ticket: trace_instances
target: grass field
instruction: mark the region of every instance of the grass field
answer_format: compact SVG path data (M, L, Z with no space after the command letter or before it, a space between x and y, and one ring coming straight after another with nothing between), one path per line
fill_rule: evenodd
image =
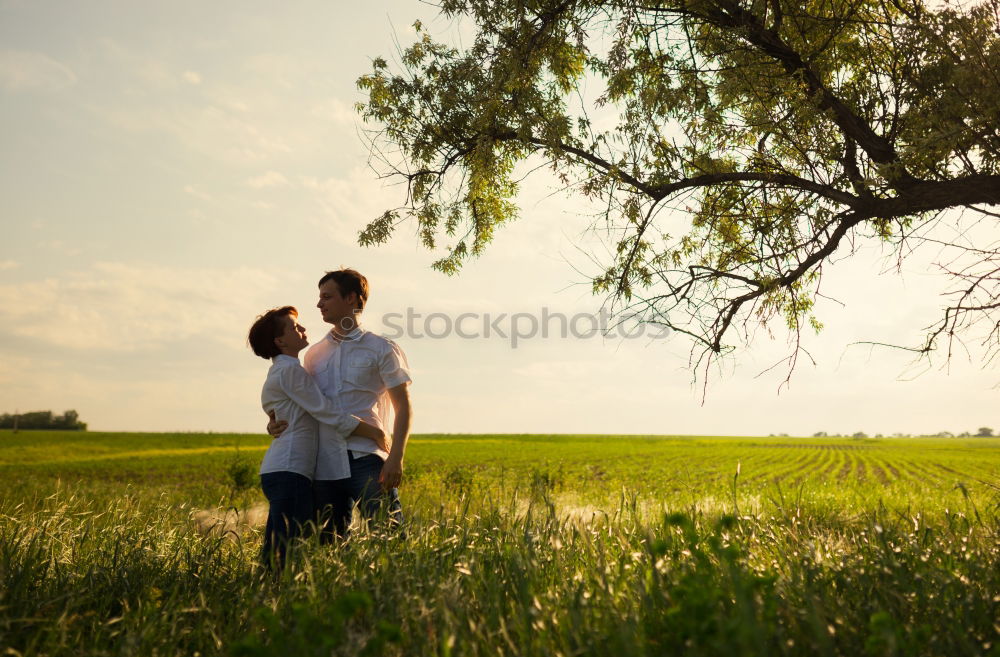
M226 535L199 533L191 516L205 509L249 510L264 501L257 488L239 489L233 481L234 464L258 464L268 439L249 435L0 432L0 653L43 655L286 655L1000 655L1000 439L888 439L595 436L424 435L412 438L402 494L408 521L406 540L361 527L346 545L304 545L279 582L260 577L254 567L260 530L242 524Z

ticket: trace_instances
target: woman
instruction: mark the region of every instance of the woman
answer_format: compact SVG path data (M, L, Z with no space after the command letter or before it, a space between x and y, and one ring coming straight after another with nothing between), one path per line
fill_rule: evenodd
M318 421L331 425L345 438L351 435L372 439L385 448L385 435L381 429L360 421L357 417L339 412L332 401L324 395L298 361L299 352L308 345L305 328L297 322L298 312L293 306L286 306L268 311L256 319L249 331L248 342L256 355L272 361L260 396L264 410L288 421L287 429L272 441L265 455L260 469L261 485L270 505L261 557L267 566L283 564L288 541L302 534L307 523L315 520L312 484L318 447Z

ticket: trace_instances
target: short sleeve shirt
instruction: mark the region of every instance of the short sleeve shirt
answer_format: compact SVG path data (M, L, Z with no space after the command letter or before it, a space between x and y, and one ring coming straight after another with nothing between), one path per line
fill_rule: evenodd
M409 367L405 354L393 341L360 328L356 329L342 339L336 339L330 333L308 350L305 356L305 368L313 377L323 394L332 400L340 412L378 427L390 435L392 408L387 389L411 382ZM320 426L320 439L317 459L316 478L320 480L343 478L342 471L337 465L346 459L346 450L376 454L385 459L388 453L378 449L373 441L356 436L337 440L336 431Z

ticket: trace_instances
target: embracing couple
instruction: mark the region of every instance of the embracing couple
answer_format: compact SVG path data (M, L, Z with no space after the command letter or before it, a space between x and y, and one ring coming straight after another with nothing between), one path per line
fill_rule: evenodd
M402 478L403 458L411 424L410 377L405 355L394 342L361 329L359 317L369 297L368 279L353 269L328 272L320 279L318 308L331 330L306 352L303 368L298 353L308 345L305 329L297 322L297 310L290 306L273 309L258 317L249 331L248 341L255 354L272 362L262 390L262 404L270 419L267 430L274 438L263 459L260 473L262 489L270 505L261 557L267 565L282 565L289 540L303 535L311 521L318 526L322 543L346 537L356 505L367 519L382 510L397 530L403 519L397 488Z

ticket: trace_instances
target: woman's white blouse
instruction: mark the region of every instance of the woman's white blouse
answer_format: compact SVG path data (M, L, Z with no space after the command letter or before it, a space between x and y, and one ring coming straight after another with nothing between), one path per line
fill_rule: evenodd
M288 422L288 427L279 437L274 438L264 457L260 470L261 474L283 471L291 471L313 479L315 473L319 431L318 421L328 425L344 439L354 431L360 422L358 417L338 411L333 401L327 398L296 358L284 354L274 357L261 393L262 406L265 412L274 411L277 418Z

